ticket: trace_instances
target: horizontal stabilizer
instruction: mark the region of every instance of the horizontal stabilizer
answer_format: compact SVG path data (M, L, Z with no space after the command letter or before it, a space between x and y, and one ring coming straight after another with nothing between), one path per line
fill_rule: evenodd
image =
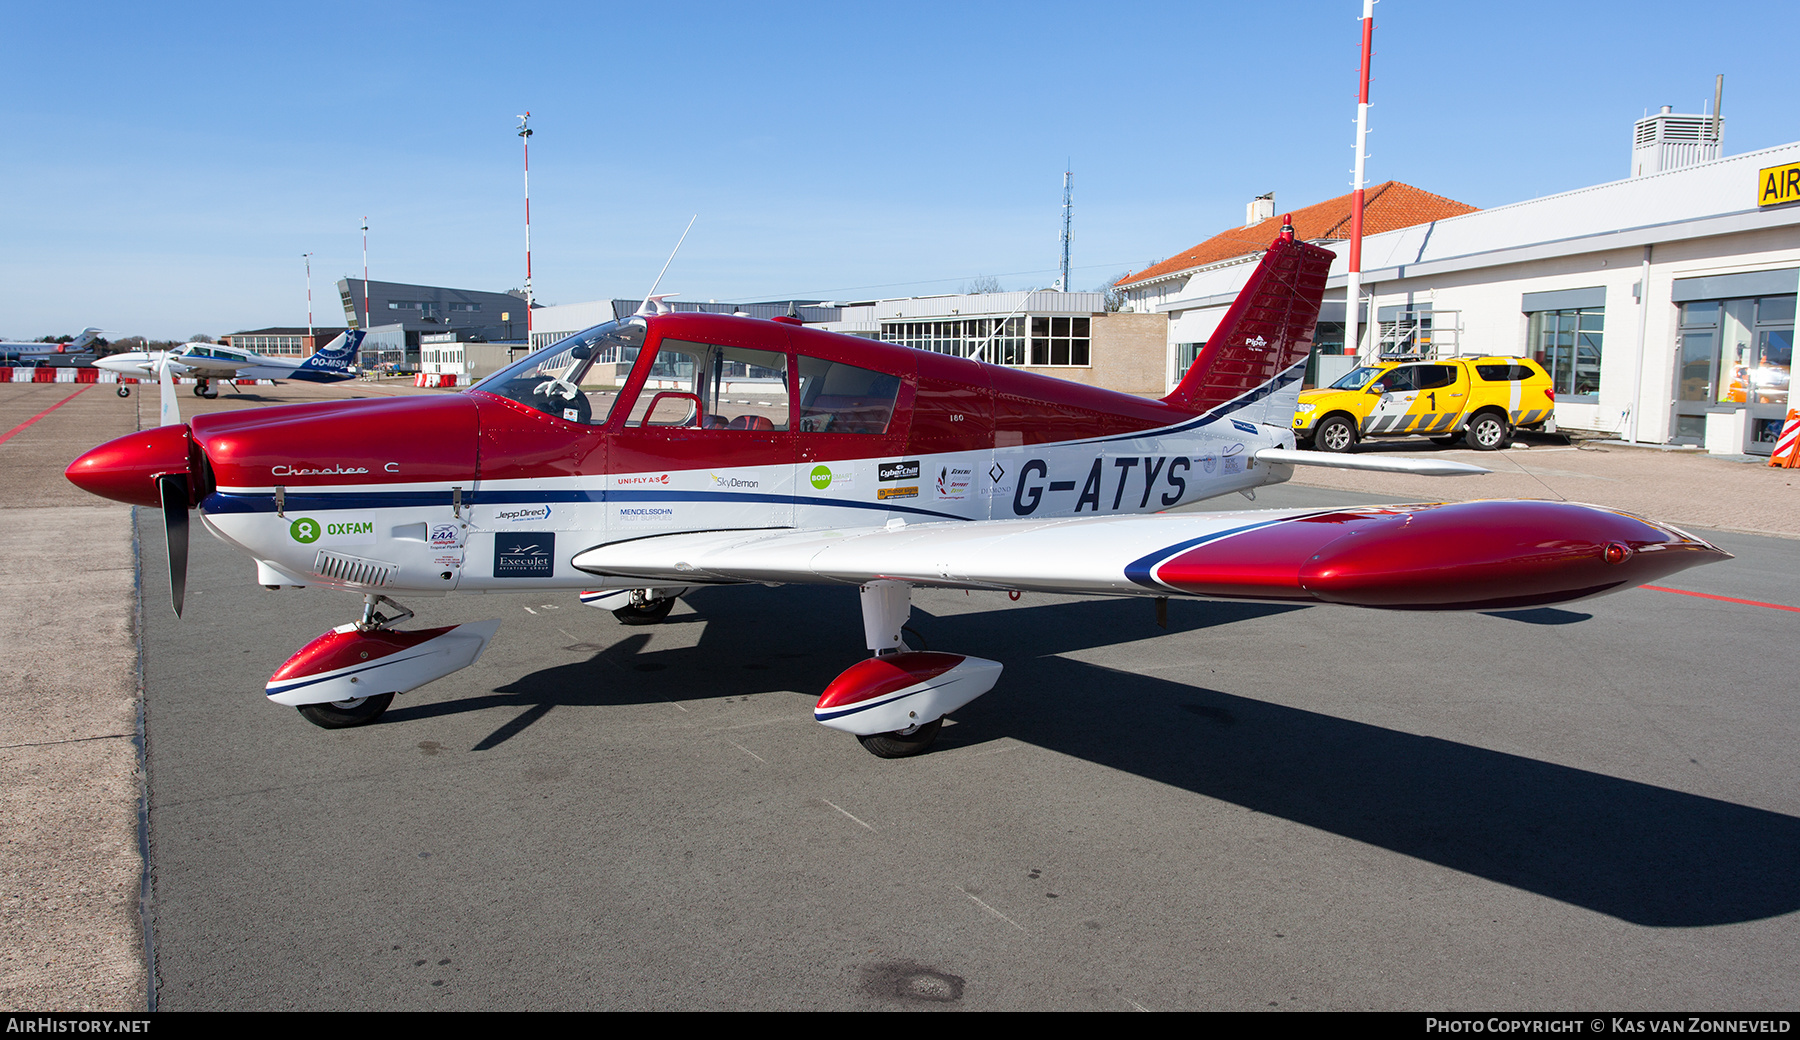
M1453 476L1485 474L1493 471L1477 465L1446 460L1401 458L1370 455L1347 455L1324 452L1283 449L1264 449L1255 454L1256 459L1264 463L1438 476Z

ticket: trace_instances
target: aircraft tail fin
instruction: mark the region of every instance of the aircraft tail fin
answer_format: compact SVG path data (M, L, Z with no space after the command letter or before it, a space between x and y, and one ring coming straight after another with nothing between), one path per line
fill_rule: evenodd
M99 337L103 330L93 327L89 327L82 330L73 340L59 348L59 352L75 353L83 350L93 344Z
M1325 284L1335 253L1295 239L1290 217L1283 217L1283 228L1177 387L1163 401L1197 412L1213 411L1284 428L1291 426L1305 364L1310 351Z
M355 364L359 347L365 335L365 330L355 329L341 334L319 349L298 367L302 369L332 372L345 372Z

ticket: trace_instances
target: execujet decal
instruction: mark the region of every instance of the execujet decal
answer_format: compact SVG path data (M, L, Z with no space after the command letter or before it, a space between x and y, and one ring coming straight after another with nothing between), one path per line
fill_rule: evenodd
M1080 513L1090 508L1095 512L1147 508L1158 491L1157 500L1162 506L1174 506L1182 500L1188 489L1186 474L1191 472L1193 460L1186 456L1165 456L1143 457L1111 457L1114 482L1108 487L1106 457L1095 457L1081 487L1073 512ZM1029 516L1038 510L1047 496L1076 491L1076 480L1049 480L1049 463L1043 459L1031 459L1021 465L1012 499L1014 515ZM1135 506L1127 503L1126 492L1142 488Z
M547 532L534 533L496 534L492 576L496 578L529 577L552 577L554 573L555 553L555 534Z

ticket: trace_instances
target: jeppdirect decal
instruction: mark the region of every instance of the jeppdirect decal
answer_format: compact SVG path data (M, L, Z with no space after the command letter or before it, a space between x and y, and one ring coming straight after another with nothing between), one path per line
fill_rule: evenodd
M308 545L370 545L376 542L374 522L369 520L323 521L310 517L299 517L292 521L289 527L290 537L296 542Z
M500 524L513 524L527 522L546 522L552 517L553 509L549 504L525 506L507 506L495 508L491 514L493 522Z
M617 509L617 518L622 523L644 525L672 525L675 521L675 509L671 507L649 505L651 506L622 506Z
M974 481L974 472L972 467L940 466L934 487L937 500L962 500L968 497Z
M845 464L835 466L824 464L817 464L809 471L808 478L812 489L821 491L831 489L850 489L854 487L853 471Z
M906 480L915 480L919 478L921 471L919 460L907 460L903 461L878 463L877 478L879 482L890 482Z
M555 534L546 532L496 533L493 572L494 578L552 577L554 573L555 551Z

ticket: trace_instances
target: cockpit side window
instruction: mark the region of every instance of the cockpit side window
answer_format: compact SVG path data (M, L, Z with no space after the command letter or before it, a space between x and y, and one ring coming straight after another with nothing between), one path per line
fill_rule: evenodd
M646 329L641 321L630 320L610 322L567 337L474 385L471 389L504 397L569 422L597 426L606 422L645 339Z

